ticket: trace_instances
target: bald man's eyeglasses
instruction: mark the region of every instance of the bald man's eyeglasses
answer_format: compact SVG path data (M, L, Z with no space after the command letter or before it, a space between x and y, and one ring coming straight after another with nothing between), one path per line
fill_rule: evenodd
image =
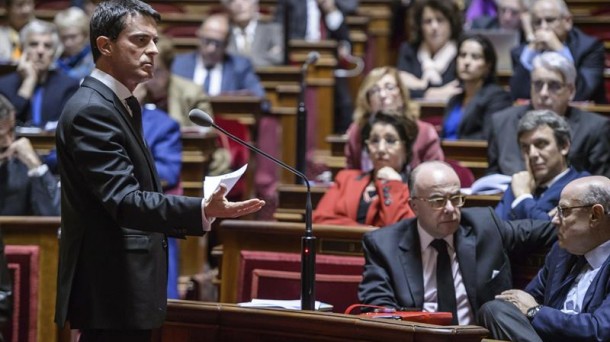
M567 207L557 206L557 213L559 217L560 221L561 220L565 219L565 217L570 215L570 214L573 209L586 208L592 207L596 204L591 204L587 205L575 206Z
M414 197L411 198L423 201L428 202L431 208L438 210L442 209L446 206L448 201L450 201L452 206L457 208L462 207L465 203L466 197L463 194L455 195L444 197L439 197L441 196L428 198Z

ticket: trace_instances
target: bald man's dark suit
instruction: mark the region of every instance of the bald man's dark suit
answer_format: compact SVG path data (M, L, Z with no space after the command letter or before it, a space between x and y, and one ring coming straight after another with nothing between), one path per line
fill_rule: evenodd
M62 211L57 303L55 320L61 326L68 319L72 328L97 329L145 330L160 327L165 318L167 271L167 236L203 235L201 199L164 195L155 168L154 161L140 134L136 133L131 117L120 100L111 89L92 77L87 77L77 92L67 104L61 116L56 135L62 194Z
M454 235L454 243L462 277L471 307L476 315L478 308L497 294L512 287L512 276L509 257L520 256L544 247L550 246L555 239L554 228L550 222L525 220L509 222L503 222L495 214L491 208L467 208L461 210L461 219L459 228ZM363 241L366 263L358 295L361 303L397 308L401 307L422 308L424 303L423 269L419 236L417 228L417 218L404 221L364 234Z

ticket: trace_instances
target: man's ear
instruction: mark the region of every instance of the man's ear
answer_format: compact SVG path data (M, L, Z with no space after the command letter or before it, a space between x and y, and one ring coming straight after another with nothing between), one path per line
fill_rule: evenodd
M604 207L600 204L594 204L591 210L590 219L590 224L593 225L598 223L602 221L605 215L606 215Z
M97 47L101 54L107 56L111 55L112 51L111 42L109 38L105 36L101 36L97 37L96 42Z
M571 146L571 143L568 141L567 140L563 147L559 148L561 149L559 150L562 156L567 157L568 154Z

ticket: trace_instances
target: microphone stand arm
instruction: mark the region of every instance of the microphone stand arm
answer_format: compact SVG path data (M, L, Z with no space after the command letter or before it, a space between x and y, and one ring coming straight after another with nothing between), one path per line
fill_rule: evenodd
M306 77L309 64L305 63L301 69L301 77L299 99L297 110L297 125L296 129L297 133L296 160L296 167L299 172L306 173L306 160L307 138L307 110L305 104ZM302 184L301 180L297 179L297 182Z
M315 310L315 271L316 249L316 239L313 235L312 222L312 207L310 183L305 175L284 162L273 157L264 151L253 146L232 134L213 122L212 126L218 130L231 137L254 152L259 153L272 160L299 176L305 183L307 188L305 222L305 233L301 240L301 310Z

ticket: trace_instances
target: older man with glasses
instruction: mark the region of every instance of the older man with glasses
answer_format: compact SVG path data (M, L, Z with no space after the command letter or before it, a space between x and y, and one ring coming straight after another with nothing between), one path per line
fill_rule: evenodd
M365 234L363 244L366 262L362 281L359 288L359 298L362 303L394 308L413 308L429 312L443 311L453 313L453 324L474 324L476 315L481 305L488 301L493 300L494 296L512 287L510 256L522 256L533 250L550 246L555 238L552 223L541 221L525 221L503 222L495 214L492 208L475 208L461 209L465 202L465 197L460 192L460 181L454 170L443 161L424 162L412 172L409 183L411 197L409 203L416 215L415 219L404 220L396 224Z
M572 139L568 157L569 164L579 171L587 171L592 174L610 176L610 120L600 115L581 110L570 105L576 90L576 70L572 62L557 52L545 52L536 57L533 62L533 68L531 74L531 104L508 108L493 115L492 126L488 149L489 173L499 173L507 175L512 175L526 169L524 161L517 138L518 121L531 109L539 110L548 109L563 117L570 127Z
M593 176L574 180L564 188L552 221L558 232L558 240L547 256L544 266L524 291L514 289L505 291L482 307L480 311L479 322L490 330L493 338L505 340L534 342L539 341L610 341L610 291L608 287L610 280L610 179L602 176Z
M524 85L529 83L530 73L533 69L533 59L545 51L553 51L562 55L574 63L578 76L574 91L573 100L578 101L593 101L597 103L606 103L603 75L604 65L604 45L599 39L587 35L573 26L572 17L565 2L561 0L535 0L530 8L531 23L533 34L529 41L512 50L511 54L513 62L513 75L510 81L511 93L514 99L531 97Z

